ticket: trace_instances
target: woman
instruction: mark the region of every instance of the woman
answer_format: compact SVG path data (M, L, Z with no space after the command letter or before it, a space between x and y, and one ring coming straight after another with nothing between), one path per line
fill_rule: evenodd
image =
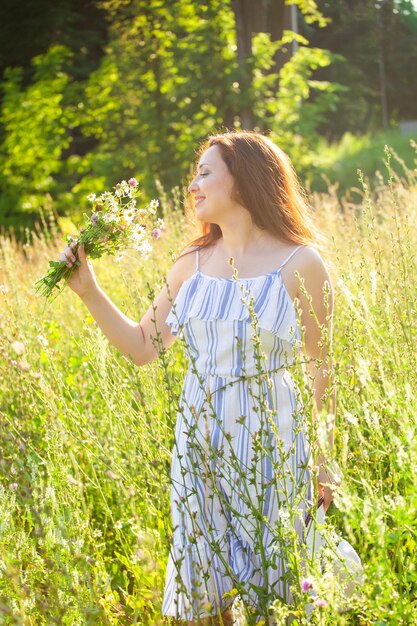
M178 335L184 335L190 366L185 380L178 415L172 465L172 495L173 541L167 571L163 613L191 624L232 624L232 590L237 588L247 607L260 611L276 595L289 599L285 554L276 548L280 536L284 546L285 515L294 504L304 514L312 499L309 447L303 424L302 405L289 370L300 348L309 357L307 368L317 412L321 412L329 383L328 351L322 336L331 337L333 295L329 273L317 249L318 242L299 183L287 156L268 138L258 133L244 131L214 135L202 146L196 173L188 189L194 200L196 215L203 225L203 235L192 243L177 260L168 275L166 284L139 324L127 318L100 289L83 249L78 250L81 266L73 273L69 285L81 298L111 343L140 366L157 358L160 348L170 346ZM320 483L328 483L322 457L318 458ZM325 511L332 498L330 489L323 487ZM63 251L70 267L75 258L71 248ZM333 449L333 435L329 432L329 450ZM331 413L334 406L334 395L330 394ZM301 313L298 320L295 300ZM300 523L296 532L302 536Z

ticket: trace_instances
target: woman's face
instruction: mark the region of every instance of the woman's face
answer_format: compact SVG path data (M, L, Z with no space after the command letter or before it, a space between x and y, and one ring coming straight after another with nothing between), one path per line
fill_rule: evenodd
M234 180L221 156L220 148L215 145L208 148L202 155L197 166L197 172L194 178L188 187L188 191L193 195L197 219L206 222L219 224L226 219L229 214L239 206L231 197L234 184Z

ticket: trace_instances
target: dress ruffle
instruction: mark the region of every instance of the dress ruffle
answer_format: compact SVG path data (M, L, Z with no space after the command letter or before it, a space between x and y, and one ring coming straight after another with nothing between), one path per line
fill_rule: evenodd
M204 321L232 320L251 321L251 315L248 304L252 300L258 327L268 331L280 338L290 343L299 342L301 333L294 304L282 280L281 272L277 270L263 276L241 279L221 279L203 274L198 270L182 284L165 323L171 327L172 334L177 335L182 334L183 327L192 317Z

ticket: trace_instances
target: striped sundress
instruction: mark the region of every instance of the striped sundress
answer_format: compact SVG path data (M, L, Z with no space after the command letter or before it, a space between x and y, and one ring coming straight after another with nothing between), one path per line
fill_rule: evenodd
M277 538L278 529L285 523L289 503L297 502L302 517L311 500L310 472L308 466L310 446L303 425L302 407L294 380L288 370L301 346L301 333L294 304L281 278L281 269L301 246L297 246L275 272L251 278L216 278L199 271L199 254L196 250L196 270L182 285L166 320L173 334L183 337L189 364L182 391L177 418L171 473L171 504L173 535L167 569L162 614L184 620L196 620L226 610L237 590L245 604L256 610L260 598L290 598L288 581L281 579L286 569ZM302 520L295 530L302 537Z

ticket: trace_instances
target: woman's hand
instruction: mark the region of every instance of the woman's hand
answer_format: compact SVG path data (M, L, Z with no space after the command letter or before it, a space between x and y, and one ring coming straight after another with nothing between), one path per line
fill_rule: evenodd
M324 509L325 514L334 498L333 494L333 490L332 488L328 486L324 486L323 484L319 484L318 490L319 494L320 497L324 497L323 507Z
M336 462L334 460L325 462L325 468L322 464L318 466L318 486L319 496L324 497L324 511L326 512L334 498L333 493L336 488L341 485L340 470Z
M93 290L97 288L97 282L91 262L87 258L85 253L84 246L80 245L77 252L80 263L74 270L68 281L69 287L81 298L83 298ZM68 267L72 267L75 261L77 260L72 247L77 246L77 242L73 242L70 247L68 245L60 255L60 260L65 261Z

